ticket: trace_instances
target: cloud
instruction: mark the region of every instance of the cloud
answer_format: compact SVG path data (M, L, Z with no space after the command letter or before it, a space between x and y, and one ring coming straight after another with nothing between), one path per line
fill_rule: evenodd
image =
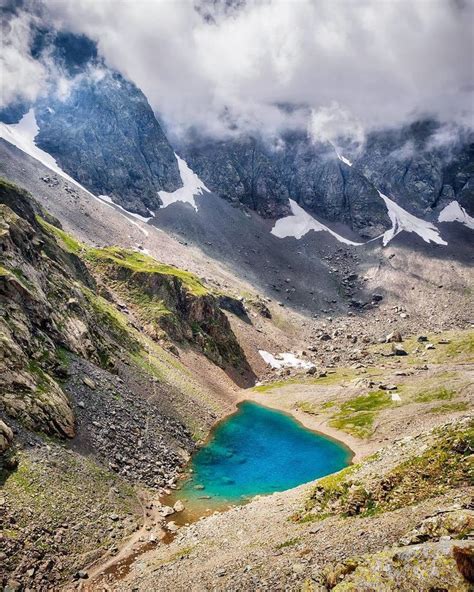
M364 140L364 129L360 121L355 118L350 111L342 107L337 103L333 101L328 107L322 107L316 110L312 110L309 127L309 133L314 142L330 142L337 146L340 141L348 141L360 146Z
M264 131L271 135L287 125L306 128L311 109L313 132L329 134L335 129L369 130L402 123L426 115L434 115L442 121L472 125L473 75L472 66L473 42L472 25L474 14L473 3L450 0L394 0L390 2L375 0L250 0L246 2L169 0L43 0L43 18L57 27L88 35L95 40L107 63L131 79L144 91L153 107L175 133L181 133L191 126L200 127L213 134L222 134L230 129ZM301 107L295 110L281 108L292 103Z
M32 26L35 19L33 15L23 12L18 15L11 15L11 18L2 20L2 51L0 57L1 85L0 108L20 100L33 101L45 88L46 84L47 72L44 64L32 58L30 52L32 37Z

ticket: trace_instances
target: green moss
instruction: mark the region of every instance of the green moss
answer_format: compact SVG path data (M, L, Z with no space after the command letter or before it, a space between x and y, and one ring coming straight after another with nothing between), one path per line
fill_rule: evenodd
M414 397L414 401L424 403L441 400L450 400L456 396L456 391L444 388L439 388L435 390L427 390L419 393Z
M61 229L48 222L41 217L37 215L36 218L37 221L47 233L51 234L62 243L62 247L69 253L78 254L82 252L86 247L72 236Z
M51 389L50 384L51 380L49 376L41 369L37 362L31 360L28 365L28 371L35 376L36 389L37 394L46 393Z
M0 277L7 277L16 278L18 281L26 291L31 293L35 291L35 286L25 275L20 268L12 268L11 269L1 266L0 267Z
M65 368L69 367L71 361L70 356L70 352L66 349L62 347L58 347L57 349L56 347L56 356L58 360Z
M143 273L155 273L177 278L186 286L189 291L196 295L204 295L208 294L208 290L196 276L191 273L172 266L160 263L154 259L142 253L116 247L109 247L101 249L88 249L86 255L86 259L93 264L114 264L129 269L134 272Z
M128 326L126 318L110 303L105 299L84 286L82 286L82 291L87 301L93 309L99 319L117 340L120 344L131 348L133 351L138 349L138 344L131 330Z
M284 542L277 545L275 549L281 549L289 547L295 546L300 543L301 539L298 537L294 537L296 538L289 539Z
M0 177L0 188L4 190L9 191L19 192L23 194L26 192L13 183L9 181L5 178L1 176Z
M345 402L341 405L339 411L332 416L329 425L336 428L354 435L361 438L367 438L372 434L374 420L378 411L391 405L391 398L389 394L383 391L378 390L367 394L356 397Z
M357 479L359 466L366 466L367 460L360 465L352 466L318 481L306 502L305 511L310 513L311 520L336 514L347 516L356 514L369 517L385 511L392 511L436 496L443 495L446 491L472 484L472 463L471 456L474 445L474 425L472 421L467 427L443 427L435 431L434 440L431 446L420 454L415 450L412 456L387 472L381 472L380 476L373 481L364 482ZM306 515L302 513L299 517L300 522L304 521Z
M429 410L429 413L436 414L441 414L461 411L465 411L469 410L470 406L468 402L462 401L461 402L457 402L445 404L434 407Z

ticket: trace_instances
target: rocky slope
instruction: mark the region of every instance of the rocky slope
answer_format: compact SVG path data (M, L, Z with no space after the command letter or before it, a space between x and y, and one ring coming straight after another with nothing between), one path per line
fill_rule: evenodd
M120 590L161 589L172 579L176 590L184 590L192 586L193 590L299 590L320 592L347 590L374 592L379 590L428 591L436 587L451 591L468 591L472 584L472 533L474 517L471 504L472 484L469 475L472 458L472 422L462 420L420 433L416 438L403 438L389 444L375 455L337 474L290 491L254 500L248 505L206 518L180 532L174 541L147 554L134 564L131 573L115 587Z
M121 250L89 249L67 234L27 193L2 180L0 186L0 298L1 302L0 427L2 496L1 501L2 521L9 525L2 535L2 583L46 590L72 576L80 567L107 552L114 553L117 541L133 532L141 518L141 499L172 485L197 440L230 405L189 374L179 359L179 351L171 342L204 353L223 366L234 369L237 379L249 366L226 318L218 307L218 301L197 278L181 270L163 265L144 255ZM156 334L165 302L175 319L164 324L165 340ZM141 313L149 325L141 325ZM131 485L140 487L139 497ZM126 296L132 297L128 311ZM157 313L146 318L145 311Z

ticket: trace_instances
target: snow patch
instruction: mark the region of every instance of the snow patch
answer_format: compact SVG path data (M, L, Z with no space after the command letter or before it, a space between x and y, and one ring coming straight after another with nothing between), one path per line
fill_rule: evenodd
M45 166L82 189L86 190L78 183L61 169L54 158L49 154L38 147L34 140L39 131L33 107L22 118L17 124L10 124L0 123L0 137L12 144L30 156L41 162Z
M0 123L0 137L12 144L25 153L39 161L45 166L82 190L94 199L106 204L110 207L120 209L128 215L134 216L143 221L150 220L140 216L129 212L116 204L107 196L101 196L97 197L61 169L54 158L49 154L38 147L35 143L35 139L39 131L33 107L22 118L17 124L10 124ZM148 232L135 222L131 220L126 216L129 221L140 229L142 233L148 236Z
M287 367L308 369L316 366L311 362L302 360L298 358L292 353L281 353L274 356L270 353L263 350L259 350L260 355L266 363L274 369L289 368Z
M347 159L347 158L342 155L336 150L336 154L339 160L346 164L347 165L351 167L352 167L352 162Z
M363 244L351 241L341 236L333 231L323 224L318 221L297 204L294 200L290 199L289 201L292 214L276 221L271 233L279 238L293 237L299 240L310 231L313 230L317 232L324 231L328 232L340 242L355 246Z
M98 198L103 201L114 206L129 215L145 223L146 223L154 217L153 213L149 211L150 214L153 214L149 217L145 217L138 214L125 209L120 205L114 202L109 196L105 195L99 195Z
M190 169L186 162L175 153L181 178L184 187L182 187L173 192L159 191L158 194L163 203L162 209L173 203L179 202L188 203L198 212L198 208L194 198L198 195L202 195L204 191L209 192L209 190L196 174Z
M438 218L438 222L459 222L465 225L470 229L474 229L474 218L468 215L465 209L456 201L453 201L445 207L440 213Z
M427 243L433 242L440 245L447 245L447 242L442 239L437 228L431 223L416 217L405 210L385 195L378 191L379 195L385 202L392 225L392 228L386 231L383 235L383 245L385 246L397 235L403 231L412 232L420 236Z
M396 402L400 402L401 400L401 399L398 393L392 392L391 395L391 400Z

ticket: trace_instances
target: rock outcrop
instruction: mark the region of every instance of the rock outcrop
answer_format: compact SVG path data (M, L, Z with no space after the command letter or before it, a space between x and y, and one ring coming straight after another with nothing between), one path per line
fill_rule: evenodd
M354 168L371 181L385 194L390 196L405 209L418 216L423 217L434 209L439 209L456 199L471 215L474 210L474 135L461 129L456 130L455 137L444 138L444 130L438 123L427 119L402 128L377 131L370 134L361 154L354 162Z
M112 247L104 249L90 249L86 256L97 276L135 312L150 336L158 340L164 337L176 342L186 342L198 347L211 361L224 368L231 367L245 373L251 373L250 367L225 315L220 308L220 300L209 291L196 276L188 272L159 263L147 255L137 252Z
M143 93L131 82L122 77L119 73L107 67L98 55L95 43L83 36L66 33L42 32L37 33L33 50L36 57L47 55L64 75L68 88L66 94L54 88L33 106L39 130L36 140L37 145L54 157L63 170L95 194L108 196L127 209L147 217L162 204L156 192L162 190L171 192L182 186L177 161L169 141ZM5 110L1 115L8 122L22 114L21 104L15 109Z
M52 219L24 192L2 180L0 187L0 301L2 312L0 319L0 398L1 410L27 428L62 437L73 437L75 433L75 415L73 403L64 390L61 382L67 375L64 360L69 352L107 371L114 371L119 357L139 355L143 348L138 338L136 322L127 319L120 310L117 300L130 306L145 332L154 340L181 343L195 347L237 379L253 375L244 354L216 297L193 275L180 269L164 265L141 253L114 248L94 249L88 248L60 229L57 222Z
M52 155L64 170L92 192L98 195L107 195L127 209L147 217L161 204L157 191L163 190L171 192L182 186L176 158L170 145L143 93L134 85L115 72L101 69L96 76L80 78L72 83L72 91L66 100L58 100L51 96L41 102L35 109L39 132L36 141L39 146Z
M216 141L191 138L183 146L185 158L191 167L212 191L234 203L241 203L265 217L273 218L290 215L289 198L293 199L309 211L327 220L346 223L363 236L374 237L390 226L386 209L375 188L362 174L339 160L332 146L321 144L313 145L305 133L285 133L278 145L271 145L262 138L244 136L224 141Z

